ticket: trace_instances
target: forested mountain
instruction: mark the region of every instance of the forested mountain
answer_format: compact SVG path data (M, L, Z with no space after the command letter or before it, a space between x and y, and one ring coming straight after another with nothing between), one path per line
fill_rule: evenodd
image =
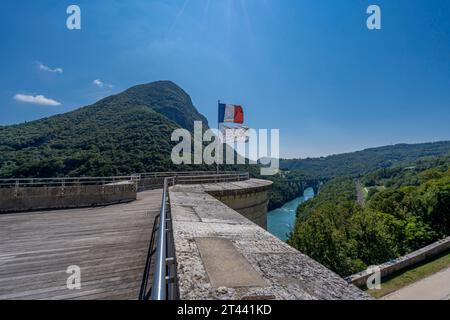
M268 178L274 181L274 191L269 204L269 209L274 209L280 207L285 203L292 200L300 195L303 191L303 186L301 180L309 180L314 179L326 181L335 177L359 177L378 170L385 170L390 169L395 170L400 167L422 160L432 159L450 154L450 141L420 144L402 144L375 148L349 153L336 155L320 158L294 159L280 159L281 174Z
M177 165L176 169L169 158L174 144L170 140L173 130L181 127L192 131L195 119L201 121L207 126L207 119L199 113L193 105L190 97L177 85L168 81L160 81L133 87L122 93L105 98L92 105L81 108L71 112L23 124L0 127L0 177L33 177L122 175L139 172L178 170L183 169Z
M171 133L178 128L184 128L193 131L194 120L204 122L204 129L208 128L207 119L197 111L187 93L170 81L159 81L130 88L122 93L105 98L92 105L81 108L71 112L23 124L0 127L0 178L21 177L92 176L127 175L138 172L200 170L216 171L216 166L196 165L186 166L174 165L170 158L172 149L175 144L171 142ZM284 177L274 177L275 183L271 205L281 206L287 198L298 196L298 183L284 183ZM220 170L243 170L250 171L253 177L259 177L259 167L246 165L236 166L221 165Z
M444 141L442 142L415 144L401 144L368 149L350 153L341 154L320 158L294 159L284 159L280 161L280 167L284 170L293 170L295 169L303 171L307 175L319 178L329 178L341 176L359 176L380 169L393 167L412 163L421 159L444 156L450 154L450 141Z

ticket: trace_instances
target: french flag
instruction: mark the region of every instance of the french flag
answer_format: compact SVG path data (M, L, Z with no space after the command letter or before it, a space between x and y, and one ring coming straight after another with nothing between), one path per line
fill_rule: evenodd
M243 124L244 122L244 114L242 106L238 105L226 104L219 103L219 123L223 123L227 122L232 123Z

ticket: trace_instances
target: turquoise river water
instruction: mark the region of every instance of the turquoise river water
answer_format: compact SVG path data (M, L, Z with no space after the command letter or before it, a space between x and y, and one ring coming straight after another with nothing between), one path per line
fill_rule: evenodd
M290 232L292 231L295 225L296 215L296 211L299 205L308 200L314 197L314 190L311 188L307 188L304 192L303 196L301 196L287 203L281 208L273 210L269 212L267 217L268 231L283 241L286 241Z

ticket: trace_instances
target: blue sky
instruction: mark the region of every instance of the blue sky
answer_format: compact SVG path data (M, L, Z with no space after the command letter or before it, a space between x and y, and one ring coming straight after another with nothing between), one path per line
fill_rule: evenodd
M245 107L247 125L254 128L280 128L281 157L319 156L402 142L412 143L450 139L450 0L345 1L331 0L138 0L40 1L2 0L0 6L0 125L18 123L72 110L134 85L163 79L175 81L190 94L196 106L209 120L212 127L216 126L217 100L241 104ZM66 7L71 4L80 5L82 12L82 31L69 31L66 27ZM382 30L371 31L366 28L366 9L371 4L380 5L382 12ZM24 96L41 96L30 103Z

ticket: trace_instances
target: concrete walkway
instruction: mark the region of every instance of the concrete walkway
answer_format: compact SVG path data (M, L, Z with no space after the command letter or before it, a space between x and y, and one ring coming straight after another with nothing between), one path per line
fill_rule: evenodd
M385 300L450 300L450 267L437 273L401 289L382 298Z

